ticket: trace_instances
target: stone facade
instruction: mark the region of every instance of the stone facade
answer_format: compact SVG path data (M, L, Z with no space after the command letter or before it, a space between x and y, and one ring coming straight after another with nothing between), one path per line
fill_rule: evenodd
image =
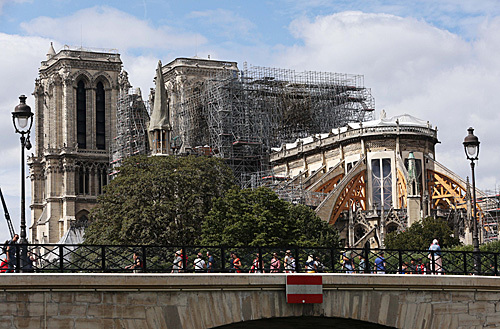
M322 304L287 304L285 290L286 274L255 275L201 274L161 274L106 274L90 275L70 274L66 275L23 274L6 276L0 285L1 317L0 328L144 328L191 329L212 328L233 323L260 319L307 316L334 317L359 320L399 328L411 329L474 328L500 328L500 290L497 283L498 279L493 277L398 275L362 275L330 274L322 276L324 300Z
M238 69L237 62L211 60L207 59L193 58L178 58L173 61L163 66L162 71L166 90L169 97L170 121L172 124L172 136L178 144L173 147L180 147L179 153L189 153L192 148L209 144L207 127L205 114L201 112L203 98L199 96L206 86L207 81L221 74L227 74L231 72L236 75Z
M99 52L83 50L64 49L56 54L51 45L46 61L42 62L35 85L35 133L36 147L34 153L28 160L32 184L31 223L29 241L40 243L56 243L67 230L72 221L88 215L107 180L111 144L116 133L116 106L119 94L122 63L119 54L112 52Z

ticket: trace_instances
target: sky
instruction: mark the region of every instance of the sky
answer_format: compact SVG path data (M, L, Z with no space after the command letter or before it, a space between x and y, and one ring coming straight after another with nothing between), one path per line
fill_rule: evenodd
M44 60L52 41L57 52L65 45L98 49L117 49L133 86L142 88L144 95L152 87L157 60L167 63L177 57L197 57L234 61L242 68L245 61L250 65L364 75L365 86L371 89L376 105L376 119L384 109L388 117L407 113L437 126L440 143L436 147L436 159L462 177L470 176L470 163L466 159L462 144L468 127L472 126L481 143L476 170L477 186L482 189L499 191L500 187L500 149L498 143L500 133L500 74L500 7L497 0L423 0L401 1L379 0L256 0L252 1L230 0L206 1L134 0L85 1L63 0L0 0L0 182L15 228L19 227L20 183L20 143L12 125L11 112L19 102L18 95L28 95L27 103L34 109L33 89L40 62ZM0 241L8 237L6 223L0 218ZM26 180L28 205L30 191L29 180ZM28 225L30 215L27 208Z

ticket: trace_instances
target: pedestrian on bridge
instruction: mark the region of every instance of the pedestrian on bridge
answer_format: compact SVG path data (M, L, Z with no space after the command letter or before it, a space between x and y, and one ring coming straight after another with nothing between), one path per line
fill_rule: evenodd
M441 253L441 249L440 247L437 239L434 239L431 244L429 248L430 253L429 253L428 257L431 261L431 272L436 273L439 275L443 274L442 260ZM433 265L434 263L434 267L433 269Z
M194 268L195 272L204 272L206 267L206 263L202 257L202 255L200 251L197 255L197 257L194 261Z
M176 251L174 258L172 269L172 273L179 273L180 269L182 269L183 265L182 263L183 263L181 255L182 254L181 251Z
M375 269L377 274L385 274L386 268L386 262L384 256L384 252L380 252L378 257L375 260Z
M280 261L276 252L274 252L271 260L270 267L270 272L273 273L278 273L280 270L281 265Z
M241 261L237 254L235 252L231 255L233 256L232 260L234 261L232 263L234 268L234 272L239 273L241 273L241 265L242 267Z
M207 272L210 273L215 269L215 261L213 256L210 251L206 251L208 252L206 253L208 258L207 261Z
M295 272L295 260L292 255L291 252L291 250L286 250L284 261L285 273L291 273Z
M13 238L8 243L8 245L6 249L6 260L8 264L8 268L7 272L14 272L16 265L16 254L17 248L16 244L19 239L19 235L15 234Z

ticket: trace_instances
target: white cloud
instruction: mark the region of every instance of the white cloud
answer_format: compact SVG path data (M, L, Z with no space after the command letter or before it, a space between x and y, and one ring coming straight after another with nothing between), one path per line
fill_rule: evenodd
M34 88L34 81L37 76L37 70L39 65L50 45L49 41L36 37L25 37L0 33L0 72L2 72L2 79L0 79L0 132L0 146L0 183L15 229L19 228L20 182L21 178L20 167L20 135L16 134L12 122L11 113L19 102L19 95L24 94L28 97L27 102L34 112L34 99L31 94ZM26 213L29 224L30 182L26 179L26 202L27 206ZM8 238L8 230L0 230L0 242ZM33 135L30 142L35 143ZM0 218L0 224L3 220L5 226L5 220ZM28 150L25 155L32 154ZM26 166L26 175L29 170Z
M122 11L106 6L97 6L91 8L80 10L69 16L57 18L47 17L39 17L21 24L22 28L29 34L51 38L70 45L79 44L96 47L118 48L121 52L137 48L146 48L159 50L183 48L192 48L192 44L207 42L203 36L193 33L177 31L168 26L154 27L147 21L139 19Z
M499 137L498 129L500 101L496 96L500 82L500 59L491 55L500 52L500 36L496 32L500 26L500 19L485 20L475 41L467 41L447 31L436 28L423 21L384 14L367 14L359 12L345 12L332 15L317 17L313 20L303 19L295 20L289 27L298 41L295 46L285 48L277 60L282 66L300 69L364 74L366 86L372 88L378 110L385 109L389 115L408 113L439 126L438 136L442 143L437 146L437 159L462 176L470 175L470 169L462 148L462 142L469 126L473 126L482 143L477 175L479 188L494 188L495 181L500 182L500 174L496 168L500 158L500 149L496 143Z

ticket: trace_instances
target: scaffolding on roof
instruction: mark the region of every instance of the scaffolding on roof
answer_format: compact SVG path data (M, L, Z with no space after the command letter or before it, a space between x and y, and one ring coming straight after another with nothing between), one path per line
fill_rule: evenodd
M232 167L237 181L241 186L245 185L246 174L270 169L268 159L271 148L318 133L330 132L332 128L344 126L348 123L373 120L374 102L370 89L364 87L363 75L354 75L311 71L299 72L287 69L251 66L246 68L242 70L214 70L206 77L183 87L176 95L176 99L173 103L174 136L179 136L182 141L184 151L201 146L208 146L213 155L223 158Z
M141 154L148 154L149 149L148 144L146 127L149 117L147 107L147 103L143 101L140 91L130 87L128 90L120 92L119 98L117 103L116 122L116 136L113 141L112 146L112 175L116 173L118 168L121 164L122 160L128 157Z

